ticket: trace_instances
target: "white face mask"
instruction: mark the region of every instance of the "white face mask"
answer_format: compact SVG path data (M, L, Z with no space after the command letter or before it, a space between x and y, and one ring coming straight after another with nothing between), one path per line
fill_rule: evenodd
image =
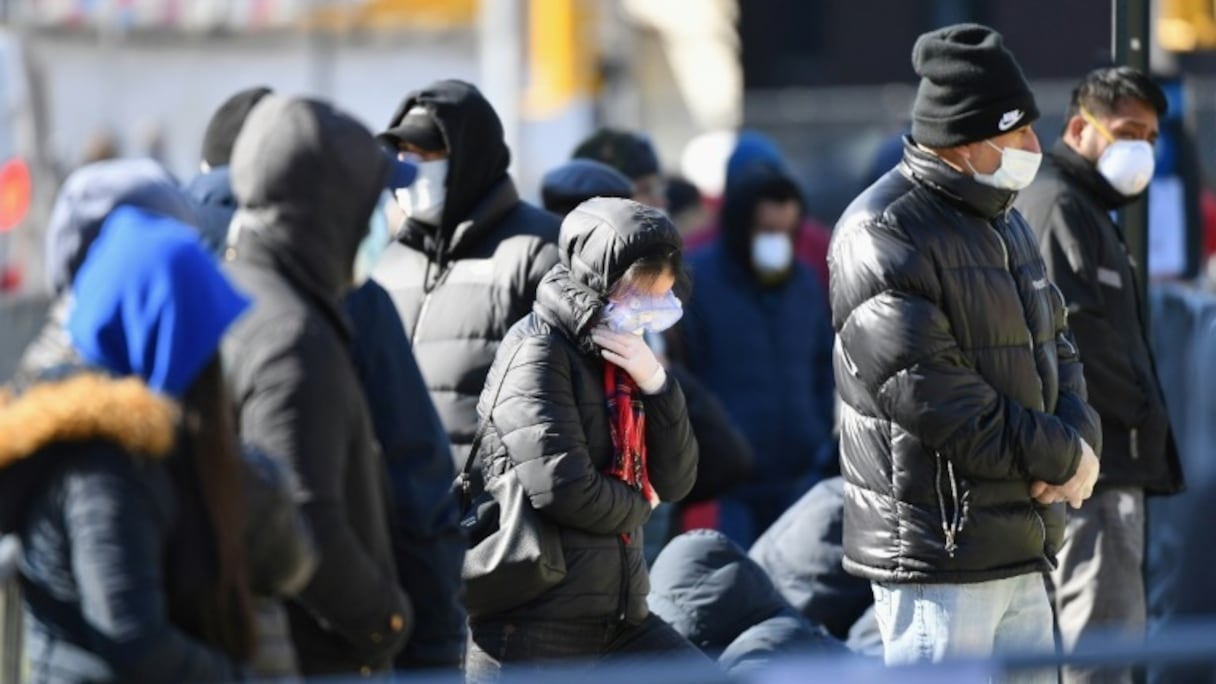
M1141 194L1149 185L1155 169L1155 157L1152 145L1144 140L1116 140L1110 143L1099 159L1096 165L1098 171L1114 188L1124 196L1131 197Z
M968 166L973 173L973 178L978 182L996 188L1004 190L1019 191L1029 186L1036 176L1042 160L1042 154L1008 147L1002 149L990 141L983 141L988 145L1001 152L1002 158L999 167L993 172L989 174L980 173L967 161Z
M438 221L441 215L446 193L446 180L448 173L449 163L447 159L417 162L418 172L415 181L409 187L397 189L394 194L398 204L407 217L428 218Z
M753 237L751 247L751 256L754 267L762 274L780 274L788 270L793 261L793 244L789 235L781 233L763 233Z

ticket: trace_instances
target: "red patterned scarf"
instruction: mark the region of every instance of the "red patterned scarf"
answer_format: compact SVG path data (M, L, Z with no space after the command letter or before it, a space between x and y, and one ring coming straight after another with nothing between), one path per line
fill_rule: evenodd
M612 363L606 361L604 374L610 427L615 457L607 473L619 479L643 494L647 500L652 502L658 497L649 481L645 437L645 415L639 387L629 374ZM628 543L629 535L623 534L623 539Z

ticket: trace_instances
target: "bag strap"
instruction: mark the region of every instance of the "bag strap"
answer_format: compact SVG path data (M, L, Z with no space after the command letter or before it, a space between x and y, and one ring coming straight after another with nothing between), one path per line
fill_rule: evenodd
M489 406L490 415L479 422L479 426L470 445L469 451L459 477L462 501L462 511L467 509L472 499L471 494L470 476L477 454L485 435L491 426L492 412L497 403L503 389L506 372L511 366L521 347L517 346L509 359L502 373L497 382L493 398Z

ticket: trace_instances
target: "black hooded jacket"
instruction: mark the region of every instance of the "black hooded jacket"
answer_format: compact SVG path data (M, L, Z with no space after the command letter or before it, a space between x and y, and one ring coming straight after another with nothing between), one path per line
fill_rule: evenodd
M387 160L369 133L354 121L323 103L269 96L250 115L237 142L232 163L233 188L241 205L234 219L239 232L229 272L237 286L255 300L255 307L233 327L223 346L227 377L239 414L242 441L287 464L294 473L297 500L314 533L321 558L316 574L289 608L292 634L305 675L385 669L407 638L409 603L397 584L390 536L386 473L378 453L363 393L349 356L350 335L341 307L341 298L350 287L355 254L387 175Z
M845 569L873 581L965 583L1007 578L1047 569L1059 547L1064 519L1063 503L1044 508L1030 497L1029 486L1034 479L1060 485L1075 475L1084 439L1100 454L1101 432L1097 414L1087 403L1081 365L1067 325L1063 298L1050 282L1033 233L1012 205L1015 194L981 184L908 141L902 163L855 200L838 223L829 254L833 322L837 335L835 372L842 401L840 436L842 473L845 479Z
M611 287L634 261L662 246L678 249L682 240L670 222L657 211L624 199L595 199L581 205L562 224L560 264L552 269L540 285L533 313L516 323L505 338L488 376L477 412L492 426L479 455L487 482L513 469L534 508L558 525L568 574L560 584L534 600L506 611L503 618L544 620L626 620L637 625L648 616L646 597L649 590L641 530L652 508L641 493L605 472L615 459L604 385L604 362L590 337ZM659 394L643 396L649 478L657 494L665 501L679 501L690 491L696 478L697 450L679 384L671 376ZM475 629L477 620L488 616L471 615Z
M1138 283L1141 275L1130 259L1121 229L1109 214L1134 199L1123 196L1102 177L1095 166L1061 141L1047 155L1035 182L1019 195L1016 205L1036 232L1049 275L1068 301L1069 321L1082 355L1091 402L1102 418L1103 446L1100 485L1137 486L1162 495L1182 490L1182 473L1150 347Z
M540 279L556 262L557 217L522 201L507 171L510 155L503 138L503 128L491 105L474 86L460 81L442 81L408 96L395 113L389 127L398 123L415 106L425 107L436 120L449 152L449 168L440 227L408 218L394 242L387 247L372 275L391 295L408 335L435 406L452 442L455 463L461 464L477 426L476 403L499 343L511 325L530 311Z

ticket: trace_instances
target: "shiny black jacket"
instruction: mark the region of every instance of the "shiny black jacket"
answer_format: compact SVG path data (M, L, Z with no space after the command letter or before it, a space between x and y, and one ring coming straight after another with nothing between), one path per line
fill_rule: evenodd
M1081 438L1100 451L1101 432L1096 412L1088 405L1082 369L1068 328L1063 298L1049 280L1032 231L1011 205L1015 194L982 185L909 142L902 163L857 198L840 219L830 250L832 321L838 336L834 365L841 398L841 467L845 482L845 569L874 581L974 583L1046 569L1059 545L1064 515L1063 504L1045 508L1029 498L1029 484L1036 479L1059 485L1073 477L1081 456Z

